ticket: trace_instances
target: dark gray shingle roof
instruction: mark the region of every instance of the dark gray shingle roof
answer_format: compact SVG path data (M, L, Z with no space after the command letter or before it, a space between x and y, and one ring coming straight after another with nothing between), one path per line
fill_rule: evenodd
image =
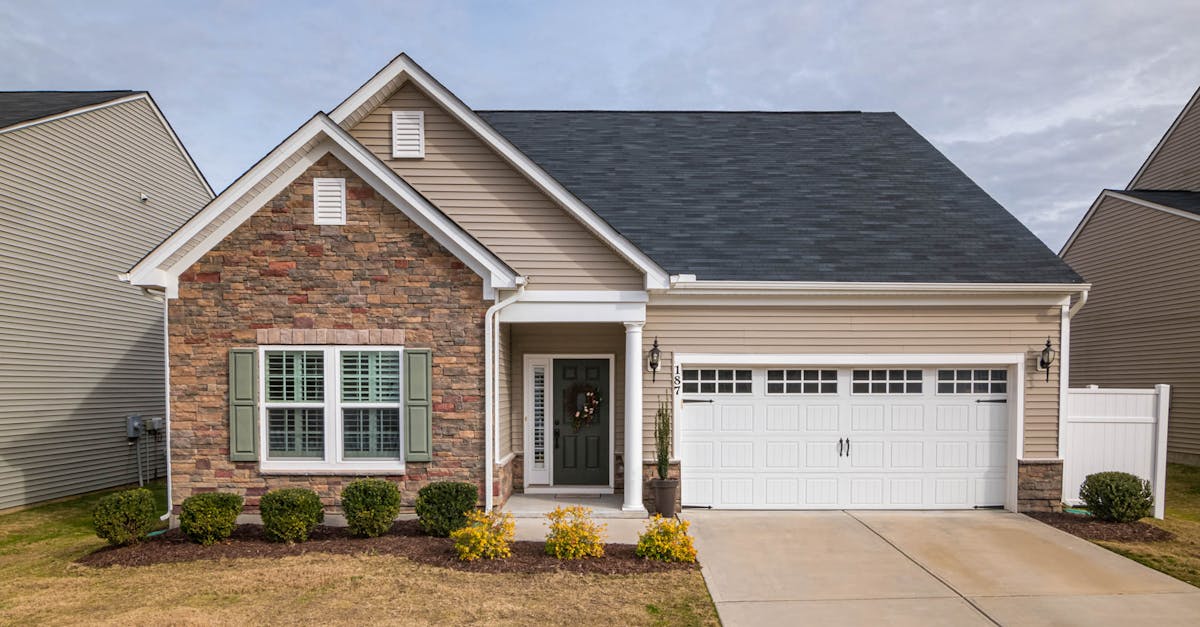
M1111 190L1117 193L1129 196L1175 209L1200 215L1200 192L1168 190Z
M894 113L644 112L600 111L479 111L486 121L671 274L694 274L703 280L738 280L1053 283L1083 281L1025 227Z
M82 107L98 104L137 93L129 90L119 91L22 91L0 92L0 128L65 112Z

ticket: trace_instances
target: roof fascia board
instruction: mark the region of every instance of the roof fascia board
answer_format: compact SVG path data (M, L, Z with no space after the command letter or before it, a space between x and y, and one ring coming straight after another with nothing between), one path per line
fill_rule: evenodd
M1061 250L1059 256L1064 257L1099 207L1104 199L1111 198L1127 202L1146 208L1157 210L1179 217L1195 221L1200 221L1200 215L1184 211L1133 196L1114 190L1104 190L1097 198L1087 212Z
M33 126L55 121L88 113L102 109L141 100L145 100L171 138L175 145L207 192L210 199L216 195L206 178L200 170L159 108L151 95L147 92L139 92L134 94L95 104L82 107L0 128L0 134L16 131Z
M967 295L1006 294L1073 294L1090 289L1090 284L1032 283L910 283L888 282L803 282L781 281L699 281L675 281L666 293L679 293L721 295L770 295L777 294L800 295L936 295L959 294Z
M1154 209L1177 216L1193 220L1200 221L1200 215L1177 209L1151 201L1124 194L1118 191L1109 192L1112 197L1148 208Z
M329 116L339 124L387 85L403 74L452 115L458 121L466 126L541 190L566 209L590 231L605 242L630 263L643 272L647 289L663 289L669 285L669 275L644 252L623 236L481 118L476 113L405 54L401 54L338 106Z
M1110 196L1110 190L1103 190L1093 202L1084 216L1077 225L1058 253L1059 257L1065 259L1066 254L1077 238L1082 232L1085 226L1090 220L1104 199Z
M1135 189L1135 184L1142 176L1181 122L1196 105L1200 100L1200 88L1198 88L1161 138L1137 172L1127 185L1125 189Z
M928 294L833 294L815 295L793 294L756 295L736 294L696 294L668 292L651 294L649 306L785 307L890 307L985 306L1062 306L1070 303L1070 296L1062 294Z

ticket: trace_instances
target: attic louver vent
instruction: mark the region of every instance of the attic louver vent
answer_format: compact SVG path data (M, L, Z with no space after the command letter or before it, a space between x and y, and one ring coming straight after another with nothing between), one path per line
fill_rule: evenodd
M339 178L313 178L314 225L344 225L346 221L345 194L345 179Z
M392 111L392 158L424 158L424 136L423 111Z

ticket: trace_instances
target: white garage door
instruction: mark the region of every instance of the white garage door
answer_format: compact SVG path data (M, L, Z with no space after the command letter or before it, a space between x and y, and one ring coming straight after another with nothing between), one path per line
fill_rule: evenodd
M682 505L737 509L940 509L1003 506L1005 494L1006 445L1008 434L1008 371L1003 368L941 368L697 367L682 370L682 407L680 423Z

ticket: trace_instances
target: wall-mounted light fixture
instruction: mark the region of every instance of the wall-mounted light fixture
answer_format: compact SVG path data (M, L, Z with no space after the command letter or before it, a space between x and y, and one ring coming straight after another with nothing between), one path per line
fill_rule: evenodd
M661 363L661 351L658 344L658 340L656 336L648 355L648 367L652 374L652 381L656 381L656 374L660 367Z
M1050 374L1049 370L1056 357L1056 352L1052 347L1051 340L1048 338L1045 346L1040 353L1037 368L1039 371L1046 370L1046 381L1049 381Z

